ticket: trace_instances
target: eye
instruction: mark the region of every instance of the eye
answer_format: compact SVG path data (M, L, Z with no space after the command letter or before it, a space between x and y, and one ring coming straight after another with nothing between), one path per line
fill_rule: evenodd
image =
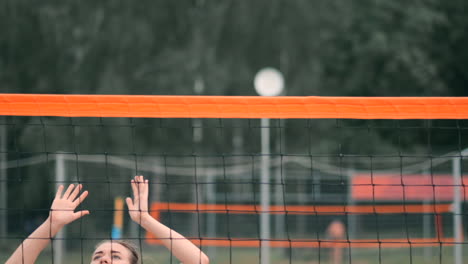
M122 258L118 255L113 255L112 258L114 259L118 259L119 260Z
M97 260L102 256L98 255L95 255L93 258L93 260Z

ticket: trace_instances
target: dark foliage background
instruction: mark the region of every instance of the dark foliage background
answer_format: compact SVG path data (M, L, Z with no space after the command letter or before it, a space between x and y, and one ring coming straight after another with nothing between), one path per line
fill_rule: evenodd
M286 77L287 95L390 96L467 96L467 50L468 4L462 0L445 1L435 0L409 1L399 0L393 1L373 0L349 1L331 0L327 1L281 0L234 1L194 0L169 1L161 0L132 2L124 1L59 1L1 0L0 5L0 86L1 92L36 93L135 94L156 94L255 95L251 79L260 68L270 66L280 69Z

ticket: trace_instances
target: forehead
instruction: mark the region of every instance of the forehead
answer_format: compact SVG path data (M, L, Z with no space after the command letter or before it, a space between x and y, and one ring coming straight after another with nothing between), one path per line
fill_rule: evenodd
M118 243L108 242L106 242L98 246L94 252L95 253L100 251L105 252L117 251L123 254L128 254L130 253L128 249L122 245Z

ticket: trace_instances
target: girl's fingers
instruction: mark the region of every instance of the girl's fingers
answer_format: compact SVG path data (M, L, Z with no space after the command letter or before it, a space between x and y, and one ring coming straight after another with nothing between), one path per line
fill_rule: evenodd
M126 203L129 210L133 210L134 209L134 205L132 199L129 197L126 198Z
M77 204L75 205L77 206L83 202L86 198L88 195L88 191L84 191L78 198L73 201L73 203Z
M65 186L61 185L58 187L57 193L56 191L55 199L59 199L61 198L64 187Z
M136 198L137 197L139 193L138 194L137 184L135 180L131 180L131 185L133 193L134 198Z
M141 181L139 185L140 197L140 204L139 202L140 208L138 209L146 211L148 210L148 180L145 180L143 176L141 176L140 181Z
M145 186L147 186L148 180L145 180L143 176L135 176L136 181L140 192L144 190Z
M136 206L139 206L140 196L139 190L138 188L138 184L135 179L134 181L133 179L131 185L132 186L133 194L133 201L134 208L132 209L139 209L134 207ZM136 179L136 177L134 178Z
M82 185L80 183L79 186L78 184L68 198L69 199L73 201L74 201L77 196L81 190L82 189Z
M144 191L144 184L141 180L141 178L139 178L138 186L139 194L142 195Z
M74 187L73 183L72 185L71 183L61 198L64 199L68 199L68 198Z
M87 210L82 210L84 211L79 211L74 213L73 216L73 221L74 221L84 216L89 214L89 211Z
M143 176L139 175L136 175L131 181L131 185L133 193L133 200L131 200L131 204L133 207L133 209L140 210L147 210L148 190L148 180L145 180Z
M140 209L140 202L139 198L134 198L133 201L133 205L134 205L133 209L138 210Z
M144 182L140 183L140 194L142 198L142 200L147 200L148 194L148 180L144 180Z

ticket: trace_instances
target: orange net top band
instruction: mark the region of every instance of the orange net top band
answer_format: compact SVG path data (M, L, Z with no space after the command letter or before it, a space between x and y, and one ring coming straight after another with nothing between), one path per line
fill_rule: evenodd
M52 116L75 117L126 117L159 118L338 118L361 119L468 119L468 97L269 97L247 96L142 96L120 95L82 95L20 94L0 94L0 115L17 116Z

